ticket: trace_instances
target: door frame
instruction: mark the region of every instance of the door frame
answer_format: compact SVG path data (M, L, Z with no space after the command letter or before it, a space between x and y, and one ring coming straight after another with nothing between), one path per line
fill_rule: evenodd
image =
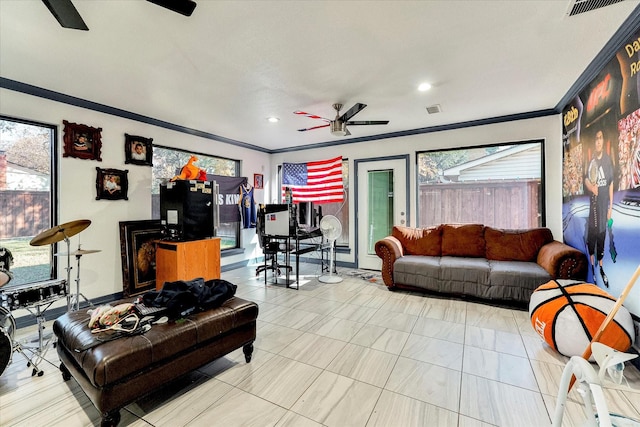
M410 213L410 175L410 154L402 154L404 155L399 155L354 159L354 194L353 198L354 202L354 209L355 243L354 242L355 254L354 263L357 269L359 266L359 216L356 212L356 206L355 206L359 199L358 176L360 164L390 160L404 160L406 169L405 179L406 197L405 195L406 204L405 208L406 216L406 225L409 226L411 218Z

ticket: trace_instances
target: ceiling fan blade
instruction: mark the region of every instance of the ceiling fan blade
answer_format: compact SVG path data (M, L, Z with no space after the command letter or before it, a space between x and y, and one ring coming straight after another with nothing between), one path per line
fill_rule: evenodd
M70 0L42 0L43 2L63 28L67 28L87 31L89 29L75 7Z
M353 106L342 115L339 119L341 121L345 122L347 121L367 106L366 104L358 103L357 103Z
M303 131L307 131L316 129L323 128L330 126L330 124L324 124L326 125L321 125L313 127L301 129L298 129L298 131L303 132Z
M297 110L298 111L294 111L294 114L303 116L314 119L318 119L323 120L327 122L330 122L331 120L317 115L301 111Z
M389 121L351 121L347 122L347 125L385 125L389 123Z
M170 10L178 13L185 16L191 16L194 10L197 5L194 1L190 0L147 0L147 1Z

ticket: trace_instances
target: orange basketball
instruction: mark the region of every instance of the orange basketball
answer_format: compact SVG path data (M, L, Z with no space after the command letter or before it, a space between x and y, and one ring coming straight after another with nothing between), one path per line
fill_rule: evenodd
M551 280L537 288L532 295L529 306L530 317L533 328L546 343L564 356L581 356L590 344L591 340L615 304L616 299L605 291L593 284L569 280ZM624 352L630 348L634 340L634 329L632 317L626 308L622 305L599 339L600 342L619 351Z

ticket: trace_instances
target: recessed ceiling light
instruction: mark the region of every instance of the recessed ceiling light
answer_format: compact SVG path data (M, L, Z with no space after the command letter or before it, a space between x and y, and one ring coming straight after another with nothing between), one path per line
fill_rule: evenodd
M266 120L271 123L275 123L279 122L280 119L276 117L268 117Z
M431 89L432 85L428 83L424 82L426 83L422 83L418 86L418 90L422 92L427 91L430 89Z

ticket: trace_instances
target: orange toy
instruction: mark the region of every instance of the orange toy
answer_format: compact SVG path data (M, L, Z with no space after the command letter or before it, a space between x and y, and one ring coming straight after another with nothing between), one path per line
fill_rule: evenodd
M199 159L195 156L191 155L187 163L182 168L180 174L173 177L170 181L183 180L199 180L206 181L206 171L193 164L193 163Z

